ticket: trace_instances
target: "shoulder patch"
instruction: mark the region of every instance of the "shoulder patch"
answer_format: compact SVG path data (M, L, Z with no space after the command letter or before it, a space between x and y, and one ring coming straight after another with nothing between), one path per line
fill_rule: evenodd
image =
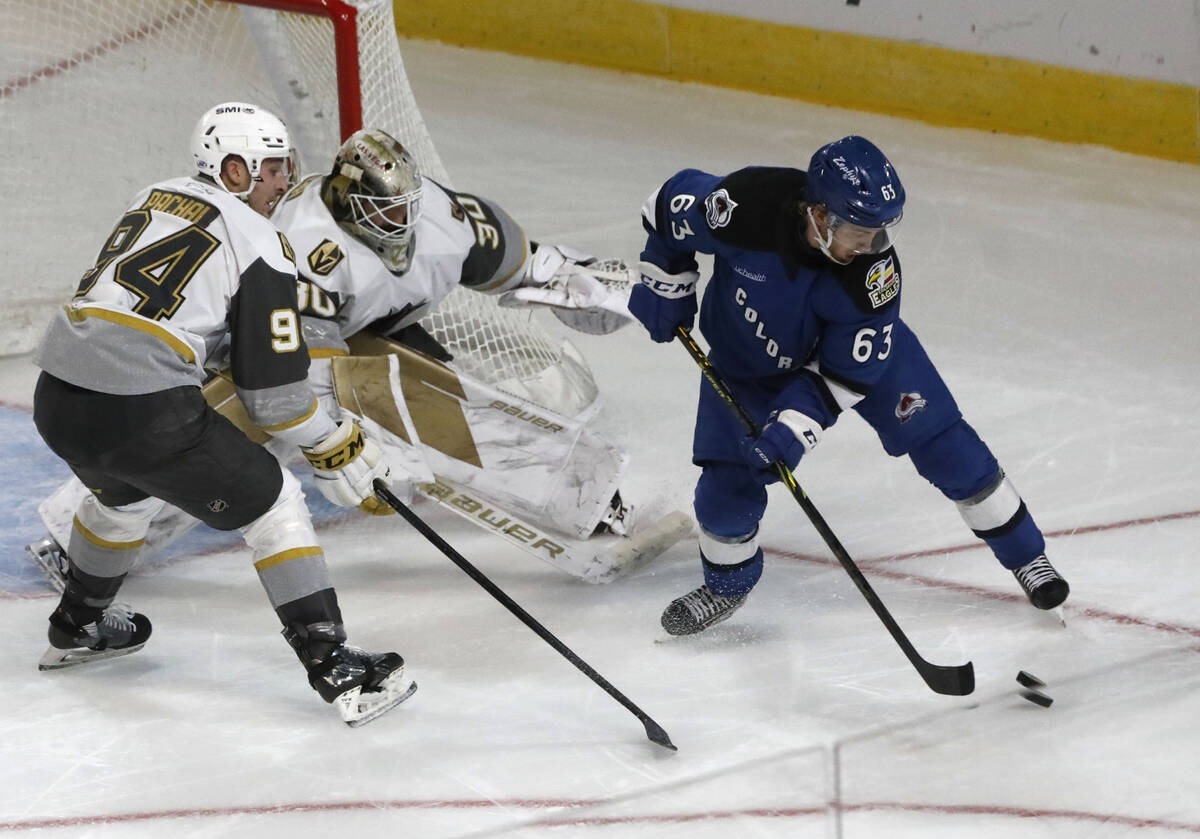
M705 199L706 217L708 225L711 229L726 227L732 219L733 212L738 205L730 196L724 187L709 194Z
M866 273L865 284L869 300L873 309L877 309L886 305L896 297L900 289L900 276L896 268L893 257L889 255L870 266Z
M278 236L281 244L282 253L286 260L295 265L295 253L286 236L282 231L277 231Z
M307 261L310 271L319 276L328 276L345 257L338 244L329 239L325 239L308 254Z

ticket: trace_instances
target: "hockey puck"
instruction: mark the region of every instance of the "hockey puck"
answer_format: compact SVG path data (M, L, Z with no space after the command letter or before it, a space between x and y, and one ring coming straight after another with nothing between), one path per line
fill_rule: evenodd
M1026 700L1042 707L1049 708L1053 702L1052 698L1042 693L1032 690L1021 690L1020 695Z
M1045 687L1045 683L1028 672L1022 670L1017 674L1016 681L1024 687L1033 689Z

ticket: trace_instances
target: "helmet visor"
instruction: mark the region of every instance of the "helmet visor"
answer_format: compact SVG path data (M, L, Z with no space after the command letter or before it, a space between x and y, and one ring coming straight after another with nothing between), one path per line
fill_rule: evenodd
M901 220L901 215L881 227L866 227L852 223L827 210L827 227L831 250L850 256L882 253L894 244L897 226Z

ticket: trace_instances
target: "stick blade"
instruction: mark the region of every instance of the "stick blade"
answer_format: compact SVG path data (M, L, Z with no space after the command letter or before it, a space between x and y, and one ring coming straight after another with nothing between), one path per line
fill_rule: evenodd
M975 687L975 677L972 661L958 666L946 666L930 665L920 668L920 672L926 683L933 691L939 694L953 696L965 696L971 694Z
M647 737L651 741L672 751L677 751L677 747L672 743L667 733L661 726L651 719L647 718L643 720Z

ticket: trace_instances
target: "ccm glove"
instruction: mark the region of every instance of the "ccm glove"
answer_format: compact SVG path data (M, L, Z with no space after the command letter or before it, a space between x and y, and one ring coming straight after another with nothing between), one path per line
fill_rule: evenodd
M628 309L646 328L654 342L664 343L674 339L676 326L692 327L697 310L696 290L699 274L695 271L688 271L677 274L669 274L652 262L642 261L639 265L641 283L632 289Z
M379 501L374 494L373 481L378 478L388 481L390 469L378 444L364 436L358 421L342 421L331 435L312 447L302 447L302 452L313 466L316 485L323 495L333 503L345 507L356 507L365 512L375 515L384 515L394 512L391 507Z
M741 440L739 446L743 458L753 471L756 479L763 484L770 484L780 480L775 464L782 463L792 470L796 468L804 454L813 448L819 440L821 427L816 421L798 411L788 410L772 412L759 437L746 437Z

